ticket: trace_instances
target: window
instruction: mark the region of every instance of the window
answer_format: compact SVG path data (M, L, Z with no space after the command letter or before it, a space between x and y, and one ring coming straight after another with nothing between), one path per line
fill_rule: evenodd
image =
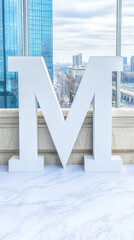
M69 1L61 0L55 0L54 3L54 87L56 91L61 107L67 107L71 106L73 100L72 96L75 96L76 92L90 56L116 56L116 0L108 1L102 0L100 3L100 0L83 0L85 1L77 0L67 0ZM116 73L113 73L113 84L116 93ZM115 106L115 100L116 94L113 93L113 103ZM76 72L73 74L74 70Z
M133 32L134 26L134 1L132 0L126 0L128 1L123 0L122 17L122 54L124 57L124 70L121 77L121 86L120 90L121 96L121 107L134 107L134 30Z

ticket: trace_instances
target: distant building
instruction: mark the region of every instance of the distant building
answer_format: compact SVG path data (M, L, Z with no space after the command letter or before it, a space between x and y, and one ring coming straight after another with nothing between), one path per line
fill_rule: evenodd
M67 76L75 80L79 80L77 81L81 80L82 77L85 70L85 65L81 65L73 67L68 67L67 70Z
M67 76L68 90L69 92L70 104L72 104L74 98L80 82L84 73L86 66L87 65L78 65L80 66L68 67L67 70Z
M123 64L126 65L127 63L127 57L123 57Z
M81 53L77 55L74 55L73 58L73 66L77 66L82 65L82 54Z
M62 66L62 71L65 73L63 74L67 74L67 66Z
M132 56L131 59L131 72L134 72L134 56Z
M121 80L121 82L124 83L131 84L129 83L134 84L134 72L122 72L121 77L122 75Z

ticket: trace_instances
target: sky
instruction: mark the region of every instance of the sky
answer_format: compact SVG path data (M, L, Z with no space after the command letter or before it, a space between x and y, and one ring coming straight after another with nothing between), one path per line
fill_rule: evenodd
M82 53L84 62L87 62L90 56L115 56L116 52L116 0L53 0L53 13L54 35L54 63L58 62L71 63L72 61L72 56L79 53ZM122 36L122 55L130 57L130 56L134 55L134 0L123 0Z

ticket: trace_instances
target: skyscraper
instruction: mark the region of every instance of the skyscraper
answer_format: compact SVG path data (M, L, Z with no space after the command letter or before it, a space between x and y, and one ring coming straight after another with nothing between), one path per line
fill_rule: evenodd
M127 57L123 57L123 64L126 65L127 63Z
M18 73L8 73L8 56L22 56L26 55L33 56L43 56L45 61L52 81L53 81L53 35L52 4L52 0L1 0L0 3L0 107L2 108L10 107L8 108L18 107Z
M132 56L131 59L131 72L134 72L134 56Z
M77 66L82 65L82 54L81 53L77 55L74 55L73 58L73 66Z

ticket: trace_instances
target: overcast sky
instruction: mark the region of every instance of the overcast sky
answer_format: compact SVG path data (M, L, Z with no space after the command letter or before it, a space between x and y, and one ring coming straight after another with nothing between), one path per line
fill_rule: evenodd
M89 57L95 55L102 56L115 55L116 49L116 0L54 0L53 3L54 25L54 62L72 62L72 55L79 53L83 53L83 60L88 61ZM123 29L122 40L123 44L122 51L122 55L129 56L134 55L134 0L123 0Z

